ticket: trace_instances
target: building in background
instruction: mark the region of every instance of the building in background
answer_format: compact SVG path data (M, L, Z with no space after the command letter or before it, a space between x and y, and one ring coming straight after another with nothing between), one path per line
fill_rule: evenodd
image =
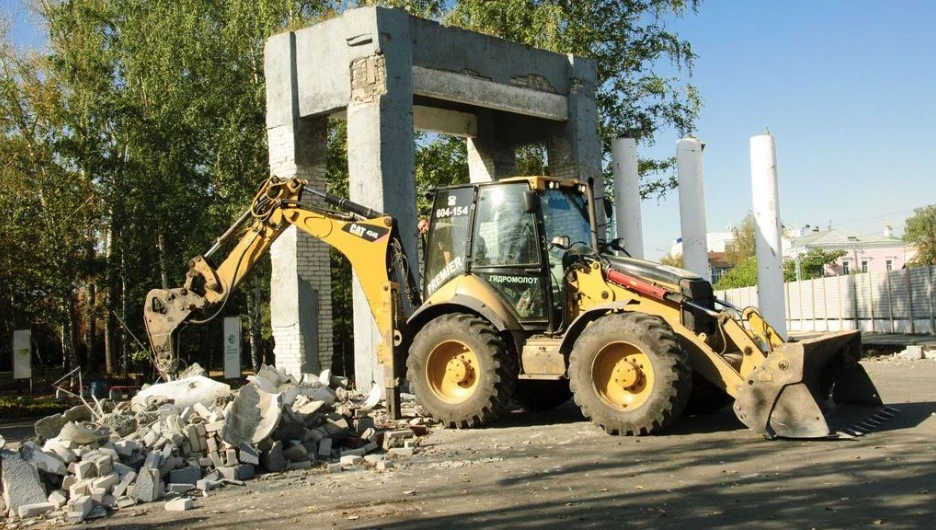
M825 230L815 228L792 240L790 248L784 248L784 256L793 260L815 248L826 252L844 250L846 254L833 263L826 266L826 274L832 276L854 273L883 272L902 269L908 260L912 259L914 252L912 248L908 248L902 239L893 235L893 229L887 224L882 233L865 235L846 230L833 228Z
M824 230L808 225L800 228L785 228L781 239L784 258L794 260L814 249L828 252L842 250L847 253L827 266L824 275L831 276L868 272L883 272L902 269L915 254L915 249L911 246L907 246L901 238L894 236L890 225L886 225L881 234L861 234L848 230L832 228ZM707 234L708 259L710 267L710 281L714 284L734 266L726 259L732 248L734 236L731 231L725 232L712 232ZM682 252L681 238L677 238L669 250L668 256L680 256Z
M710 232L706 234L707 247L708 253L707 252L710 274L709 279L713 285L718 282L724 275L734 267L734 264L730 263L728 259L728 254L732 251L734 240L734 235L732 231L724 232ZM682 238L677 238L673 243L668 253L670 257L682 255ZM782 242L782 247L785 253L790 248L791 242L786 236L781 238Z

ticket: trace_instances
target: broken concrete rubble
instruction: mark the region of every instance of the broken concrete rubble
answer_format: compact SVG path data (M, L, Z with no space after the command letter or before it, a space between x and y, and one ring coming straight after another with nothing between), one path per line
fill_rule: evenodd
M36 435L40 438L45 439L57 437L62 428L69 421L61 414L55 414L39 420L35 424Z
M235 448L242 443L256 443L268 437L279 424L282 411L281 395L268 393L253 385L247 385L241 389L232 403L231 411L226 415L221 432L221 439Z
M193 499L189 498L179 498L168 502L165 505L165 509L168 511L186 511L192 509L194 505Z
M0 450L0 458L2 458L2 474L3 496L6 507L12 513L17 513L20 506L42 503L47 501L47 495L37 468L24 459L18 452L5 450Z
M30 506L25 512L76 524L112 511L163 499L166 494L196 496L223 485L241 484L258 473L313 469L334 473L342 471L342 464L363 469L387 462L379 444L388 439L395 448L414 437L407 421L389 421L383 408L369 412L360 407L367 399L346 389L328 387L315 377L303 377L300 382L276 368L264 366L251 382L235 392L201 376L150 386L131 402L115 403L108 400L71 409L60 416L36 422L42 445L26 441L17 452L3 451L4 492L14 491L5 509L15 517L23 506ZM326 382L345 384L336 378L327 377ZM414 404L409 400L410 413L415 415ZM186 396L192 390L198 397Z
M99 442L108 439L109 435L109 430L100 428L96 428L73 422L68 422L62 428L57 438L61 441L79 445L87 445Z
M21 505L18 509L18 513L19 517L24 518L34 517L36 516L43 515L54 510L55 506L49 502L38 503L25 505Z
M192 407L196 403L200 403L205 406L210 406L216 399L228 396L231 392L230 386L199 375L190 377L150 386L142 390L131 400L134 410L145 410L154 398L160 399L174 400L174 405L180 412L187 407Z

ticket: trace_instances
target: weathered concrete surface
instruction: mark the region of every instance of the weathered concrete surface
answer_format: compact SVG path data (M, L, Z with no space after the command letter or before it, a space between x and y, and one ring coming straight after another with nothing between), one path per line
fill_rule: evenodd
M197 403L207 406L211 405L217 398L227 396L231 390L230 386L202 376L193 376L188 378L153 385L142 390L131 400L135 407L144 408L147 400L158 397L172 399L175 405L180 411Z
M328 245L291 226L271 247L271 324L276 345L277 365L297 377L306 372L317 372L330 366L332 345L331 302L331 288ZM327 166L327 117L304 118L299 109L299 94L295 80L297 57L295 33L284 33L270 37L265 50L265 68L269 157L271 173L284 178L299 177L307 179L313 188L324 192Z
M405 11L369 7L351 10L314 26L270 37L265 48L265 71L267 82L267 120L271 172L283 177L298 176L312 179L313 186L322 187L325 170L325 120L330 115L347 119L350 199L396 217L403 245L411 264L417 264L415 226L414 127L468 138L470 181L481 182L513 175L516 147L533 144L546 147L551 175L591 182L602 198L601 151L595 97L597 73L592 60L544 51L407 15ZM271 308L278 365L295 374L315 370L329 366L331 347L331 312L328 282L328 253L291 229L274 245ZM383 388L384 374L374 355L380 340L364 295L354 281L354 325L356 386L365 392L374 383ZM317 314L318 321L301 320ZM599 207L599 221L603 221L603 209Z
M16 514L21 506L36 504L47 502L47 494L42 484L36 467L22 458L19 453L3 449L0 453L2 472L3 498L7 509Z
M244 443L257 443L269 437L279 424L282 412L282 401L281 394L269 394L252 385L248 385L241 388L233 403L233 407L226 417L221 434L222 439L232 446L237 447Z
M57 437L63 426L69 421L61 414L55 414L38 420L35 424L36 435L41 438L46 439Z
M139 502L152 502L160 498L163 493L162 482L160 479L158 469L144 467L140 471L134 484L132 497Z
M355 10L348 21L373 35L373 40L354 47L356 56L351 63L351 92L347 110L348 149L349 193L351 200L394 216L398 222L399 232L410 263L418 263L416 231L415 148L413 113L412 56L413 41L410 32L410 17L403 11L378 9L373 11ZM376 362L376 353L381 340L367 300L356 279L352 283L354 307L355 374L359 390L370 390L372 383L384 388L384 367Z
M284 527L333 528L433 529L440 528L660 528L745 530L751 528L930 528L936 515L936 478L934 437L936 433L936 360L910 361L888 360L864 363L887 403L902 411L877 431L859 439L839 442L767 441L743 428L729 409L710 416L686 418L666 435L639 438L609 437L581 417L572 402L555 411L535 415L517 414L491 428L472 430L436 430L411 459L394 461L395 468L376 473L314 471L309 474L288 474L221 491L199 501L201 519L174 516L159 510L131 518L120 512L101 526L115 528L126 526L205 529L238 526L276 530Z

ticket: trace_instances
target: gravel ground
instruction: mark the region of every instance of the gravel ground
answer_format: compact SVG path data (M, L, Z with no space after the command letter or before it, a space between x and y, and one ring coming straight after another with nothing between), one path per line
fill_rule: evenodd
M665 435L637 438L608 436L584 420L571 401L553 412L537 414L518 413L488 428L464 431L435 429L423 439L416 455L386 472L364 470L327 474L319 470L265 476L240 487L232 485L196 501L194 510L182 513L165 511L161 502L138 506L77 528L179 529L240 528L419 528L713 528L736 529L925 528L936 527L936 416L936 360L909 361L889 358L864 362L886 403L902 411L877 431L860 439L831 441L768 441L743 428L728 408L715 415L685 418Z

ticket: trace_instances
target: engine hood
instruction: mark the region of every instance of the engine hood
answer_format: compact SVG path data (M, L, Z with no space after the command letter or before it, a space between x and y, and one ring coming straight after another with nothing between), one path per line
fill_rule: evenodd
M632 258L622 257L610 255L603 255L613 267L623 273L642 278L646 280L670 284L676 286L680 285L681 280L700 280L704 281L704 279L690 271L653 262Z

